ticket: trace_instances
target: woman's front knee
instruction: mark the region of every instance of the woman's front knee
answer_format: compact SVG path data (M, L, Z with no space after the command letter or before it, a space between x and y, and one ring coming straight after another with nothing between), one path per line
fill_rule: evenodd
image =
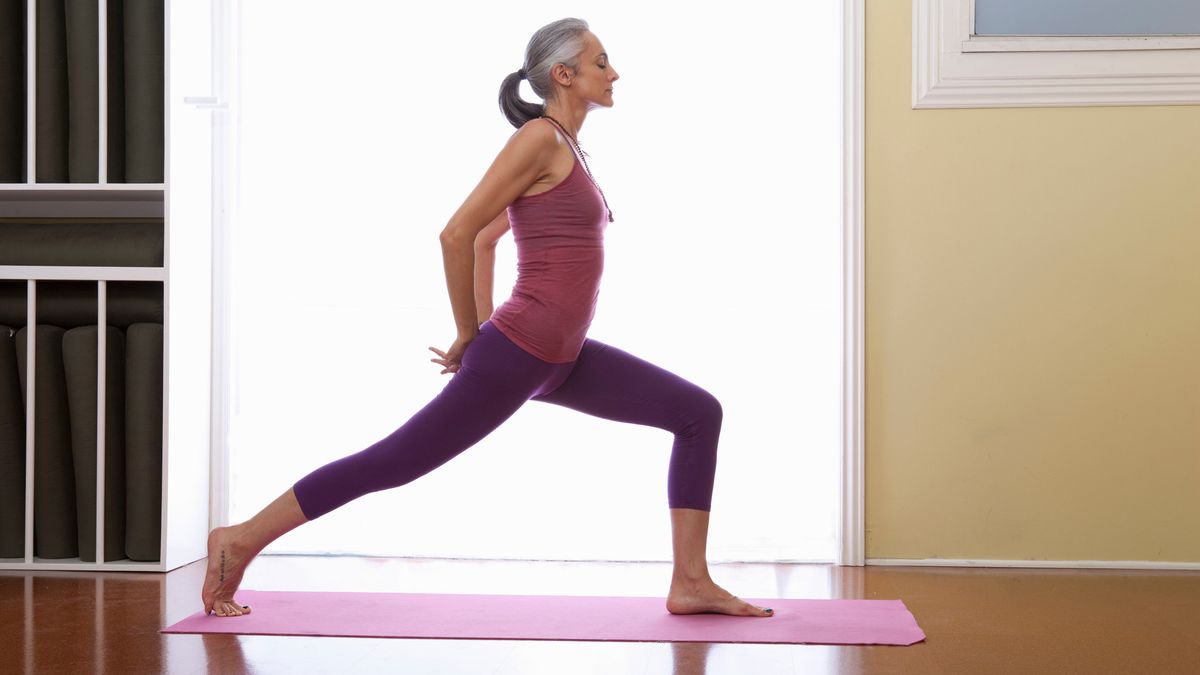
M719 428L723 420L723 408L719 400L709 392L698 387L691 399L690 413L689 417L694 425Z

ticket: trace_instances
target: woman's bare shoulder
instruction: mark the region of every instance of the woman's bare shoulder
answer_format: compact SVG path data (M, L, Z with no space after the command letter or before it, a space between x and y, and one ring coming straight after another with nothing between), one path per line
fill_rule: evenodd
M497 163L501 164L506 171L513 171L518 168L534 169L534 177L531 181L543 175L556 156L558 143L557 134L551 123L538 119L527 121L522 127L515 130L509 138L497 157Z
M545 148L552 148L557 146L560 141L559 133L553 123L541 118L536 118L528 121L513 133L512 140L524 144Z

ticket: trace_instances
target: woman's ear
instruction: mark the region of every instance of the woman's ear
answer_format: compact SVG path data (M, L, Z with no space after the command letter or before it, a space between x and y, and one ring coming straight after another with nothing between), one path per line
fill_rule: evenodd
M551 72L554 80L565 86L570 86L570 82L573 75L572 71L563 63L558 63L553 67Z

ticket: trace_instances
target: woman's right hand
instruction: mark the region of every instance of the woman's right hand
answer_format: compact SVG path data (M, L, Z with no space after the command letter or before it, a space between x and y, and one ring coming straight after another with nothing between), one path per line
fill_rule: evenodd
M479 335L477 330L474 335L466 336L459 336L448 349L444 352L431 346L429 349L442 357L429 360L444 367L440 374L455 373L461 368L461 359L471 341Z

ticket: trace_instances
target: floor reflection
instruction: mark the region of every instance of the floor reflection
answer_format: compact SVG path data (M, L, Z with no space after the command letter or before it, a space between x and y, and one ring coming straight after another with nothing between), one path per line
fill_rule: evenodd
M704 675L707 671L708 656L713 647L712 643L671 643L672 666L671 675Z
M44 572L22 575L8 571L0 580L0 606L4 606L6 618L0 628L4 657L20 664L24 673L71 672L131 673L168 671L164 641L158 638L157 632L165 618L164 602L168 580L166 575L146 573L94 573ZM135 650L131 648L131 636L140 636Z

